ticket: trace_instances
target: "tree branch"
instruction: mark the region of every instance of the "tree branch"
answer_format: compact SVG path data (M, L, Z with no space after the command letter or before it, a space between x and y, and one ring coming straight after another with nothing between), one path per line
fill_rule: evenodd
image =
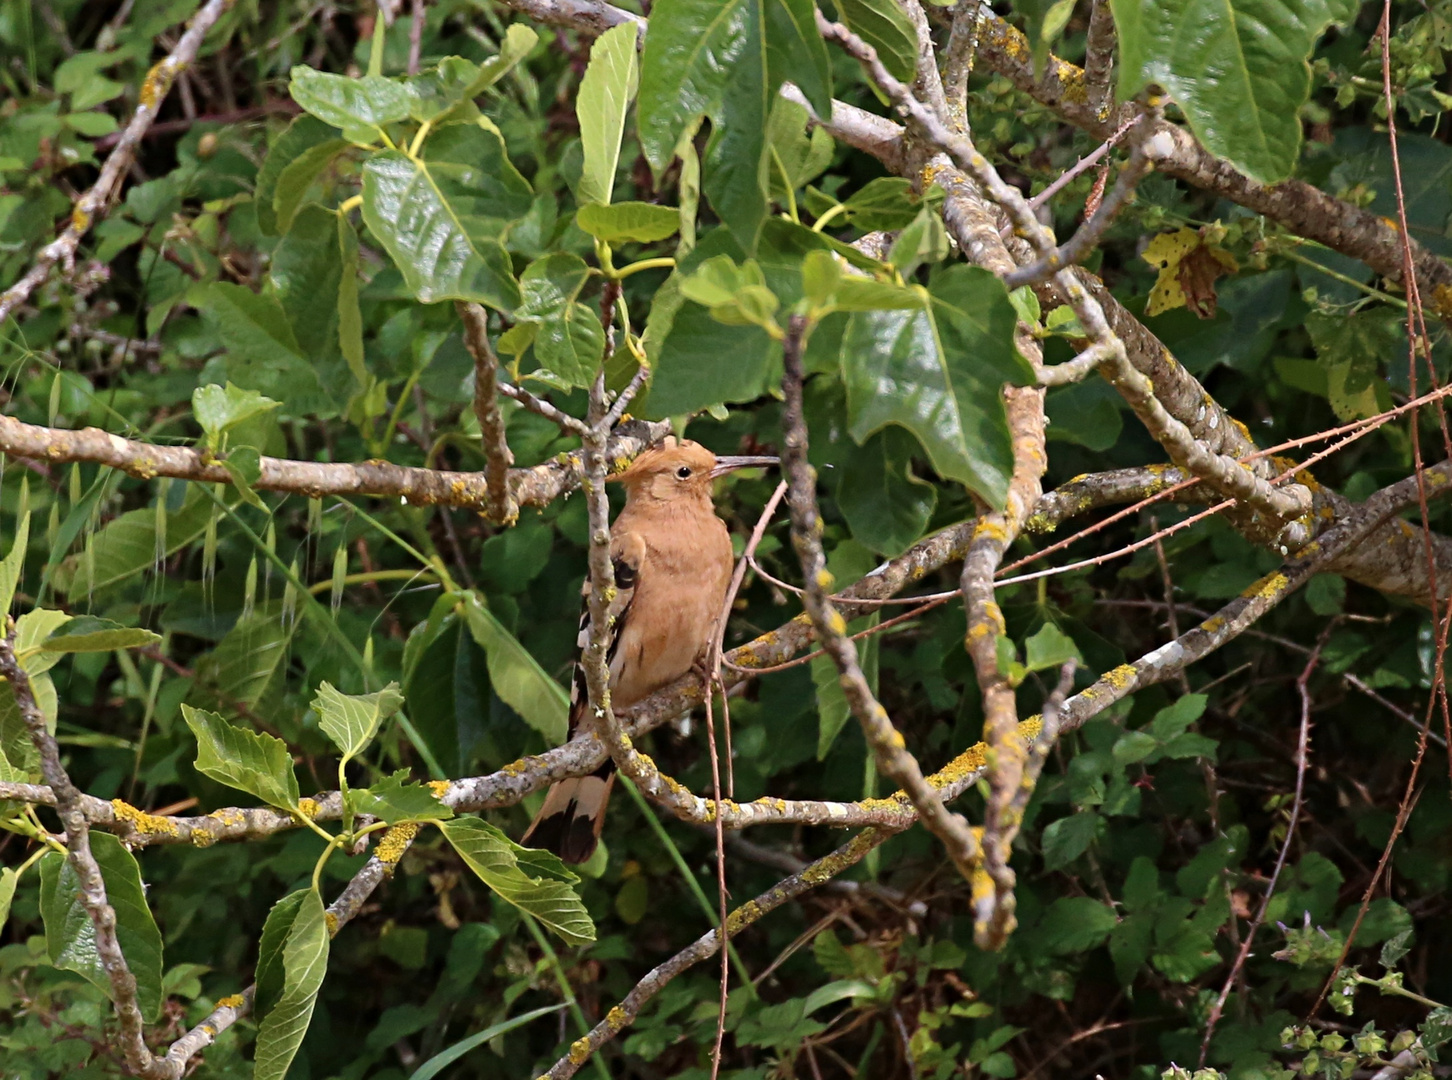
M486 459L485 475L487 500L485 513L493 523L503 526L513 525L518 517L518 508L509 494L508 473L515 460L507 442L505 427L498 400L498 359L488 339L488 314L481 304L456 300L455 306L465 326L464 342L473 359L475 377L474 410L480 426L482 443ZM422 27L423 0L415 0L414 27ZM411 57L417 38L411 35Z
M30 270L0 296L0 323L5 322L36 288L46 280L57 264L72 265L80 240L103 217L122 177L129 168L138 145L153 122L176 77L194 61L206 35L222 15L233 6L236 0L208 0L193 17L171 53L151 68L141 86L139 104L102 167L97 180L74 204L66 228L58 238L42 248Z

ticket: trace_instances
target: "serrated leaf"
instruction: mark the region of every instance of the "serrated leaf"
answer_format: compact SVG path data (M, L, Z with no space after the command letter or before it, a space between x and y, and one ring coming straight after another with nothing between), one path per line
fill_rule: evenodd
M510 259L499 238L509 223L529 212L533 191L509 161L498 133L476 125L449 125L426 141L421 158L413 159L392 150L373 155L365 165L363 215L370 231L383 243L413 294L425 304L450 299L473 300L508 313L520 303Z
M369 75L357 77L320 72L306 65L291 67L289 91L294 101L306 112L339 129L352 141L364 144L375 142L379 135L377 129L388 124L408 119L415 100L414 95L406 85L392 79Z
M309 163L298 171L298 180L307 179L300 186L305 191L317 174L338 153L347 147L347 141L338 138L338 129L311 116L303 115L296 118L271 145L262 167L258 172L253 195L259 228L265 236L277 236L279 231L274 203L282 176L292 165L306 158ZM318 149L326 144L328 149Z
M576 102L584 160L583 169L576 191L580 203L610 204L628 107L635 93L639 77L637 54L638 29L633 21L627 21L606 31L592 45L589 64L581 81Z
M249 793L278 808L296 811L299 798L299 790L290 754L284 741L265 733L248 731L236 727L215 713L182 704L183 717L197 741L198 753L195 764L198 771L226 785Z
M1143 761L1159 749L1159 742L1150 733L1143 731L1130 731L1119 737L1113 746L1112 755L1116 764L1125 765Z
M372 784L368 789L350 789L346 795L353 813L370 815L391 825L407 821L424 821L432 819L446 819L454 816L453 811L438 799L428 787L408 781L407 771L403 770Z
M380 691L364 695L346 695L326 681L322 681L310 706L319 716L319 725L338 748L344 762L358 755L374 738L383 720L395 713L403 704L404 698L397 683L391 682Z
M1063 955L1088 951L1102 943L1116 924L1117 920L1114 909L1096 899L1081 897L1059 898L1051 905L1037 928L1036 939L1050 954Z
M836 5L843 22L866 42L875 48L881 61L890 74L902 82L911 84L915 77L918 59L918 42L914 27L896 0L838 0Z
M277 688L284 672L296 620L282 620L280 603L274 602L259 607L252 616L238 620L211 652L204 655L196 664L193 700L200 700L228 714L234 714L240 709L250 709L266 701Z
M76 616L62 625L42 641L38 647L43 652L56 654L94 652L109 652L114 650L144 647L161 641L161 636L143 628L127 627L114 621L92 616Z
M570 945L585 944L595 940L595 928L579 897L571 886L579 880L558 859L546 852L528 850L513 842L498 829L476 818L466 817L443 822L441 828L445 836L471 870L500 897L536 918Z
M532 326L529 338L540 366L570 386L585 387L593 381L603 354L605 341L604 332L597 310L591 304L579 302L579 295L589 278L589 268L579 256L565 252L555 252L531 263L520 277L522 301L514 315L518 326ZM510 347L522 352L524 342L516 341Z
M1289 177L1298 159L1303 136L1300 111L1310 97L1311 73L1308 62L1315 43L1329 24L1349 21L1359 8L1347 0L1111 0L1120 48L1119 99L1129 100L1148 82L1161 84L1182 108L1191 129L1212 155L1226 158L1262 184Z
M668 238L678 232L680 217L678 208L640 202L625 202L607 206L592 204L581 206L576 215L576 223L581 230L596 238L611 244L626 242L650 243Z
M283 949L302 903L311 889L298 889L278 900L271 908L265 921L260 940L258 961L254 977L256 988L253 1010L254 1019L259 1022L263 1021L280 999L285 985L285 975L283 965Z
M1150 730L1154 737L1162 741L1166 741L1182 733L1202 715L1208 703L1207 694L1184 694L1171 705L1158 711L1150 725Z
M146 901L139 865L118 839L109 833L91 832L91 851L102 873L108 901L116 914L115 935L136 982L137 1004L146 1020L154 1020L159 1014L162 1002L163 941ZM111 981L102 964L96 944L94 924L80 898L79 881L68 859L55 852L41 859L40 907L46 930L47 951L54 965L79 973L109 996L113 996Z
M220 445L221 435L229 429L255 416L277 408L281 403L252 390L240 388L229 382L224 387L214 384L199 387L193 392L192 403L194 417L214 448Z
M859 443L891 423L913 432L940 476L969 486L991 505L1002 507L1012 467L1012 449L1002 397L1004 382L1031 383L1032 373L1013 345L1016 316L1002 284L989 271L958 265L939 275L917 309L861 312L850 316L842 341L841 353L851 435Z
M486 654L490 679L494 692L552 745L565 740L568 727L568 697L563 688L544 671L533 657L475 596L470 594L466 599L464 608L467 626L475 641Z
M1072 659L1082 664L1083 658L1075 642L1053 623L1045 622L1043 626L1025 641L1025 667L1030 672L1060 667Z
M305 891L297 907L281 951L283 988L276 1002L260 1025L256 1041L254 1080L283 1080L306 1033L316 1002L317 994L326 973L330 942L324 906L318 894L310 889Z

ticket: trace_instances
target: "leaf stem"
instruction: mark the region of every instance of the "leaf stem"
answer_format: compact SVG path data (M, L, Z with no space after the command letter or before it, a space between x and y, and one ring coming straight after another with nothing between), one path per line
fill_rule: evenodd
M617 271L613 271L609 276L614 280L619 281L641 271L660 268L675 268L676 260L672 257L652 257L634 262Z

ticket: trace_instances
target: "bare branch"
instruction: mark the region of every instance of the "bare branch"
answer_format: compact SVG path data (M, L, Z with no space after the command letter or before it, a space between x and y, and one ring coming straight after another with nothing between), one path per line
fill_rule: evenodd
M1087 35L1084 80L1089 106L1099 118L1107 117L1113 105L1113 88L1112 81L1115 49L1117 44L1117 32L1108 0L1093 0Z
M82 238L104 215L122 177L130 167L136 148L155 118L176 77L194 61L206 35L222 15L233 6L236 0L208 0L193 17L172 52L149 70L141 86L137 108L107 158L96 181L74 204L65 229L59 237L42 248L30 270L0 296L0 323L6 321L37 287L45 281L57 264L71 265Z
M456 300L456 308L465 325L464 342L473 359L475 376L474 409L479 423L486 462L485 474L487 495L486 514L497 525L511 525L518 519L518 508L509 494L508 473L515 460L507 442L505 427L498 400L498 359L488 339L488 314L481 304ZM414 27L422 27L423 0L415 0Z

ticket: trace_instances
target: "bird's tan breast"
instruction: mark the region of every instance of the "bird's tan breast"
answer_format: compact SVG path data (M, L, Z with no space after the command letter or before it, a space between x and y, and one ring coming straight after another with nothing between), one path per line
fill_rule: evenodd
M640 528L646 546L635 592L618 649L622 666L611 696L616 707L625 707L686 673L707 648L729 584L733 563L731 544L725 525L712 513L697 520L674 522L671 527Z

